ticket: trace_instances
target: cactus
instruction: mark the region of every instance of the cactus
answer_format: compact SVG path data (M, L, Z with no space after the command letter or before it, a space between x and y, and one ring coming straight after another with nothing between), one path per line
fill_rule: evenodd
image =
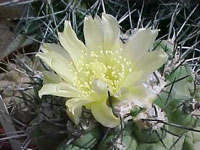
M76 150L164 150L198 150L200 145L199 131L200 97L200 86L197 72L198 68L196 53L190 50L196 46L194 45L185 49L185 45L189 45L193 44L193 35L198 42L199 28L194 25L188 26L186 32L183 29L189 19L185 18L183 25L178 28L174 24L177 13L183 12L185 17L185 12L177 5L171 19L169 26L168 39L164 40L157 40L149 47L149 51L144 53L143 57L150 53L158 53L163 58L159 65L155 65L153 60L148 61L147 66L152 63L155 67L154 72L149 74L146 78L139 80L135 84L134 80L141 77L146 70L142 68L137 68L132 77L128 75L132 68L128 68L125 72L122 67L130 65L128 60L130 54L125 52L118 57L118 52L114 53L104 50L110 57L105 57L100 53L87 52L84 56L89 55L87 61L81 62L76 56L73 51L69 51L73 58L80 62L76 64L69 63L71 68L66 72L61 72L69 66L64 63L56 63L55 55L59 57L60 62L67 59L68 53L62 50L60 44L44 44L41 48L45 53L40 52L36 55L42 58L40 69L37 68L43 75L37 71L30 72L27 68L28 82L32 82L32 91L23 91L20 96L29 97L27 103L23 101L24 106L33 106L29 115L33 113L28 121L22 121L27 124L27 132L32 141L39 149ZM105 24L103 25L110 27L106 33L116 29L109 24L116 25L118 20L121 26L118 35L120 40L119 45L122 45L134 37L127 33L121 33L128 28L127 21L129 17L129 24L138 28L143 27L142 23L151 27L132 31L132 26L130 32L140 34L144 31L154 34L158 30L153 30L157 25L158 20L154 19L152 25L146 23L146 20L142 18L142 11L138 17L139 22L135 24L131 22L131 17L135 18L128 2L127 7L122 7L124 2L113 2L111 6L110 1L83 2L73 1L55 1L39 1L32 4L33 14L38 15L33 19L29 18L27 22L21 22L25 25L21 32L32 37L35 41L44 42L58 42L57 36L62 44L62 33L56 33L63 29L63 22L67 19L72 21L72 25L68 22L64 22L68 29L63 32L68 31L72 32L67 40L70 42L63 47L74 46L76 51L80 47L84 49L84 44L79 42L83 39L83 34L80 29L83 25L83 19L87 14L92 16L86 17L85 22L89 20L88 25L101 22L104 18ZM5 99L10 97L10 91L5 91L3 84L9 85L13 83L7 81L2 77L0 88L3 92ZM97 45L86 41L92 37L88 35L85 40L86 46L90 46L97 49ZM124 81L122 71L125 75L130 77L125 84L120 83L118 86L118 81ZM11 72L11 78L23 79L20 74ZM78 73L80 80L75 85L74 81L70 86L71 81ZM87 85L81 79L83 76L92 83ZM80 96L84 94L91 94L88 100ZM62 85L48 87L46 91L40 88L49 85ZM71 39L75 41L81 39L76 46L72 44ZM119 75L114 77L116 70L112 71L113 68L118 69ZM114 47L116 43L112 41L107 46ZM86 89L80 95L79 90L83 87ZM71 30L73 26L78 37L74 37L75 33ZM129 88L129 83L138 87L134 88ZM18 101L17 107L21 103L20 98L14 99ZM116 15L122 19L107 14L105 12ZM120 9L127 9L127 15ZM102 20L98 16L103 11ZM88 71L88 76L85 77L83 73ZM142 62L139 61L135 64L131 64L136 66ZM191 34L187 37L186 34L191 30ZM117 54L116 61L111 61ZM15 93L15 97L19 97L19 93ZM196 6L189 16L195 11L197 7ZM72 65L80 67L73 69ZM84 71L75 71L77 68ZM101 57L101 59L97 59L96 55ZM71 71L76 72L70 76ZM105 73L109 78L104 78ZM111 34L108 34L108 42ZM91 17L96 15L95 20ZM144 40L141 45L146 44ZM106 63L112 65L107 67ZM162 28L160 38L163 33ZM138 59L135 55L133 59ZM17 81L12 81L17 85ZM9 72L6 77L9 78ZM164 21L167 16L163 17ZM59 71L59 67L63 67ZM144 99L146 95L148 99ZM129 97L133 95L136 97Z
M175 150L182 150L183 144L185 138L183 137L176 142L178 138L168 133L167 132L165 139L164 138L162 142L148 143L139 143L137 149L138 150L159 150L157 149L162 150L166 150L170 149ZM174 145L172 144L177 143Z
M85 149L90 149L94 148L94 147L98 142L101 137L101 129L98 127L96 127L88 131L84 131L86 132L82 134L81 137L72 142L74 146L75 146Z
M129 124L123 129L122 128L122 132L118 129L114 129L118 131L110 131L110 132L107 136L107 137L102 140L98 145L98 150L105 149L119 149L132 150L136 150L137 144L136 138L134 136L132 132L133 132L133 123Z

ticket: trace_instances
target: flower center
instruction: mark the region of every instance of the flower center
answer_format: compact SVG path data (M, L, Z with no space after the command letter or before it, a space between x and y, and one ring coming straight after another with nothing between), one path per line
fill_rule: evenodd
M109 90L113 93L117 93L119 89L121 81L126 77L128 73L132 72L132 70L133 66L131 61L126 58L122 56L121 50L112 51L106 50L98 51L82 52L83 54L78 62L75 64L77 69L75 72L76 78L77 76L77 80L74 84L74 87L75 86L82 90L84 94L84 96L87 96L93 93L94 91L92 88L92 82L97 79L101 80L107 84Z

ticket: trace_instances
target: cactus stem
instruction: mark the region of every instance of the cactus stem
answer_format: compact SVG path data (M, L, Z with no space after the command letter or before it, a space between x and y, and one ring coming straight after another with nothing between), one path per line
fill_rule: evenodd
M179 105L173 109L172 109L170 113L172 114L173 113L179 109L180 107L184 105L185 101L189 101L193 98L190 98L186 100ZM168 118L168 115L167 116Z
M175 81L165 85L165 87L167 87L171 85L184 79L190 76L191 75L187 75L183 77L176 80Z
M178 137L180 136L170 131L165 128L161 128L162 130L174 136Z
M169 149L169 150L173 150L172 149L178 142L182 137L184 135L180 135L178 138L172 145Z
M200 130L194 129L195 128L185 127L177 124L171 123L169 123L162 120L154 119L140 119L143 121L153 121L157 122L162 123L169 126L173 126L173 127L185 129L189 131L200 132Z
M182 60L176 67L177 68L174 68L170 74L174 73L180 66L181 68L181 64L182 66L183 64L186 60L186 58Z
M182 103L176 107L177 108L172 109L171 113L173 113L178 110L182 105L183 107L184 102Z
M168 103L172 90L174 86L175 80L176 82L176 77L175 77L173 82L172 83L171 87L170 88L168 96L165 102L164 109L167 107Z
M197 77L197 73L194 73L194 77L193 81L194 87L194 92L191 94L193 98L196 94L197 92L197 85L199 85Z
M160 47L160 43L161 44L163 40L160 40L154 47L152 50L153 52L159 45Z
M166 148L167 148L164 142L161 137L157 131L158 130L154 130L154 131L159 139L162 145Z
M104 141L108 136L111 130L111 128L107 128L107 129L101 141Z

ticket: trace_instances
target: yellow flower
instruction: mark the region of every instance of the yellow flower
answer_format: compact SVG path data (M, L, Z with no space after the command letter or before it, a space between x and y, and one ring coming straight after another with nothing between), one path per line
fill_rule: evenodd
M94 117L98 122L107 127L116 127L119 123L119 118L113 114L111 106L109 104L109 96L115 97L112 101L117 101L131 99L135 99L135 102L138 106L146 108L151 106L155 97L150 90L145 87L143 83L151 73L155 71L164 64L167 58L165 52L160 49L150 51L157 36L159 30L153 30L146 28L136 29L125 44L120 39L120 31L118 22L113 16L103 13L101 19L97 16L93 18L90 16L85 17L84 22L84 29L85 45L80 41L73 30L69 21L65 21L65 27L63 32L58 34L59 41L62 46L55 44L46 43L40 46L43 52L39 52L37 55L57 73L53 75L48 73L44 73L45 78L48 78L39 92L40 97L43 95L54 95L69 98L66 102L67 109L67 113L76 124L79 123L83 105L88 109L90 109Z

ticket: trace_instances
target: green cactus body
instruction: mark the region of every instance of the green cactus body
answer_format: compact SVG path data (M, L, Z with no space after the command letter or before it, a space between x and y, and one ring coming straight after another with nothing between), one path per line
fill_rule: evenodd
M163 146L159 143L150 143L152 144L148 143L140 143L137 148L137 150L166 150L164 146Z
M109 149L110 148L112 140L116 137L114 135L110 135L108 136L107 136L105 140L101 141L98 146L98 150L104 149L102 150Z
M180 108L179 108L174 111L168 115L169 122L185 127L189 128L193 128L198 125L199 119L195 117L192 116L192 115L185 112L184 111L182 107ZM169 129L170 131L179 135L184 133L188 131L187 129L179 128L171 126L169 126Z
M69 139L66 140L61 143L57 150L90 150L94 148L95 146L99 141L101 137L101 131L100 127L97 126L90 130L84 132L81 137L72 142L73 143L67 144L67 143Z
M59 150L88 150L90 149L85 149L75 146L72 144L67 145L64 143L63 143L56 149Z
M133 136L129 135L126 135L128 136L124 136L123 139L124 145L125 143L126 150L136 150L137 144L137 143L134 136L132 135Z
M169 126L169 129L170 131L179 135L184 133L188 131L187 129L182 129L185 128L193 128L198 126L200 121L199 121L198 117L193 116L193 112L196 111L196 108L194 107L197 102L196 101L192 101L192 99L188 101L183 101L179 99L173 99L173 101L168 107L167 114L169 122L175 124L182 126L184 128L179 127Z
M194 88L193 77L192 77L190 69L186 66L181 66L169 75L167 78L168 83L171 84L164 90L169 92L171 93L163 92L161 93L159 97L155 100L155 103L167 113L169 113L184 102L192 98L192 93L194 93Z
M160 129L154 130L153 130L150 128L141 128L137 125L135 124L133 127L133 132L135 136L137 139L138 140L142 142L150 143L154 143L159 141L159 139L164 139L166 135L166 132Z
M155 48L157 46L158 48L158 46L162 48L164 51L165 49L165 52L169 53L167 54L172 54L173 53L174 45L169 41L165 40L159 41L159 40L154 43Z
M192 132L190 131L192 135L194 142L197 143L195 142L200 142L200 132ZM195 129L200 131L200 127L199 127L195 128Z
M115 140L117 140L122 143L120 144L123 145L123 149L128 150L136 150L137 144L137 142L135 138L132 133L132 124L128 124L130 125L127 125L123 131L122 138L118 137L118 139L116 139L117 134L118 135L120 136L121 133L119 131L116 135L116 132L112 131L110 131L110 134L104 139L106 140L101 141L98 146L98 150L108 150L112 148L111 146L114 145L111 143L116 143ZM121 140L123 141L120 141Z
M85 134L84 132L82 136L73 142L72 142L74 146L75 146L85 149L91 149L97 144L101 137L101 131L100 127L96 127L88 131L85 132Z
M186 100L190 98L191 98L191 92L195 91L194 90L193 77L190 69L186 66L181 66L173 72L167 77L168 81L170 81L172 84L174 81L173 89L175 93L174 98L179 99Z
M200 146L200 133L198 132L193 132L191 131L187 133L185 137L185 139L183 145L183 150L199 150ZM200 127L195 128L198 130L200 130Z
M156 105L155 105L151 108L149 108L145 110L139 114L134 118L133 131L133 133L138 141L140 142L151 143L155 143L160 141L160 139L164 139L166 135L166 131L162 129L166 128L162 122L158 122L157 120L161 120L164 121L166 120L165 113Z
M136 150L137 144L135 137L132 135L124 135L122 138L122 144L124 145L124 149L127 150ZM106 139L99 144L98 149L99 150L107 150L111 149L112 142L115 138L117 136L113 135L109 135Z
M188 132L185 137L185 139L183 145L183 150L195 150L193 139L192 134L191 132Z
M159 106L160 108L165 110L166 114L167 112L168 107L166 107L166 104L168 106L168 104L172 102L173 98L175 95L175 91L173 90L172 89L170 94L166 92L162 92L155 101L155 104ZM169 88L165 91L170 91L170 88Z
M195 95L194 95L196 100L199 102L200 102L200 86L198 84L196 87Z
M137 150L170 150L168 149L173 150L182 150L182 146L184 141L184 137L182 137L175 145L174 143L177 139L177 137L175 137L172 135L168 133L167 133L165 138L161 141L165 144L164 145L159 141L160 142L152 143L148 143L142 142L138 143Z
M190 107L195 100L193 99L194 89L193 76L188 66L180 66L176 71L172 72L167 78L170 83L173 84L172 86L171 93L168 97L168 94L163 92L155 102L158 105L166 112L168 119L169 122L172 123L185 127L192 128L197 126L198 124L198 120L197 118L192 116L192 111L190 111ZM179 135L184 133L188 131L188 130L171 126L168 127L170 131ZM169 86L167 90L168 92L171 87ZM196 92L197 96L198 92Z

